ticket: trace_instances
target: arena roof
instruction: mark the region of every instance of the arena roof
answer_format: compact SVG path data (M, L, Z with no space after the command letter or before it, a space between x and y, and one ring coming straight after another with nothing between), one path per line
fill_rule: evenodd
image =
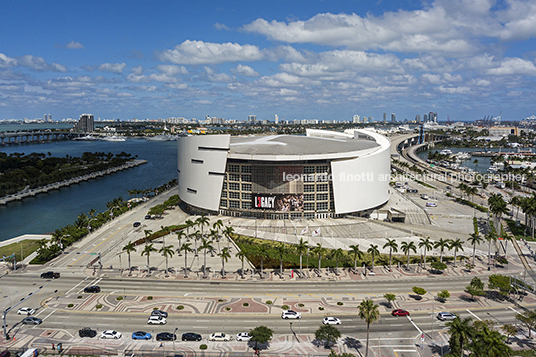
M268 155L272 156L299 155L316 155L337 154L355 152L372 149L380 146L376 141L359 138L334 138L303 136L288 135L272 135L274 136L251 137L232 137L230 145L230 155Z

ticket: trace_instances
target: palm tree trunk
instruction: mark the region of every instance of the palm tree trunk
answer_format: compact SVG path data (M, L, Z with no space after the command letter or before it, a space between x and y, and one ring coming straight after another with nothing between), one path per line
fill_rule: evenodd
M392 271L392 248L390 248L390 255L389 266L389 270Z
M368 357L368 353L369 339L369 324L367 324L367 333L366 344L365 357Z
M264 258L261 258L261 276L263 276L263 262Z
M300 273L303 274L302 265L302 254L300 254Z
M374 253L372 253L372 273L374 270L374 259L375 261L374 257Z
M131 275L131 264L130 253L128 253L128 257L129 269L129 275Z
M188 277L188 272L187 257L187 253L185 250L185 264L184 268L185 272L185 277Z
M473 244L473 255L472 264L474 267L475 263L476 247L476 244Z
M427 268L426 267L426 248L424 251L424 262L423 269Z
M441 249L440 254L440 261L442 264L443 254L443 249Z
M454 267L456 267L456 261L457 255L457 251L455 248L454 253Z
M408 253L410 253L408 250L407 264L407 268L409 271L410 258L410 254Z

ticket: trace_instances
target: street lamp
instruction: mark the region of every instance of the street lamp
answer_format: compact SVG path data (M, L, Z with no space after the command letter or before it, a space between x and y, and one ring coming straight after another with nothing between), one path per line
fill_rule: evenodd
M434 313L435 299L432 293L431 292L427 292L432 296L432 340L436 341L435 340L434 335Z
M47 283L46 285L42 286L41 286L35 291L28 294L29 295L19 300L20 301L14 305L7 308L3 311L2 320L3 318L3 326L4 338L7 340L11 339L10 338L7 332L7 328L6 317L9 312L26 300L34 295L34 293L38 292L39 291L45 286L49 284Z
M177 327L176 327L173 333L172 340L173 338L173 350L175 350L175 343L176 335L175 335L178 329Z

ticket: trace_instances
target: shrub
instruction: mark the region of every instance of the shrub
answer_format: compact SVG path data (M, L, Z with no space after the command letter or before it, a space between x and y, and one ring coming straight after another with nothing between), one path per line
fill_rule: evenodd
M218 302L223 302L225 300L221 299L218 299Z
M225 309L226 311L230 311L232 309L230 307L226 307Z
M412 289L413 292L421 297L421 296L426 294L427 292L424 288L420 287L414 286Z
M75 305L71 303L66 306L69 308L71 308Z
M298 306L300 307L304 307L304 304L303 303L299 303Z
M321 311L324 310L324 307L320 306L317 308Z
M289 308L289 306L287 305L283 305L281 308L284 310L288 310Z
M339 306L342 306L343 304L343 302L337 302L338 307Z
M149 296L148 295L147 300L153 300L153 296Z
M209 347L205 344L201 344L199 348L202 350L205 350Z
M183 305L179 305L175 308L178 310L183 310L184 308L184 306Z
M244 308L245 307L248 307L249 305L249 303L243 303Z
M273 302L271 300L267 300L266 303L266 304L271 305Z
M100 309L104 306L101 304L97 304L96 307L96 309Z
M120 301L124 299L124 297L120 296L119 296L115 299L118 301Z
M76 299L81 299L84 297L80 295L76 297L78 298Z

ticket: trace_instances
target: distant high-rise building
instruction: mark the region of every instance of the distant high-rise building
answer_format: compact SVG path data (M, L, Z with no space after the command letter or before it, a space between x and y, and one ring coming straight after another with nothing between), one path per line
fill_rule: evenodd
M383 123L386 124L387 122L387 116L385 111L383 114Z
M93 132L94 130L94 116L91 114L81 114L78 123L76 123L73 129L73 131L82 132Z
M278 124L279 123L279 119L277 114L275 114L275 124Z
M394 123L396 122L396 117L395 113L392 113L391 116L391 122Z
M416 115L415 118L415 122L417 123L421 123L421 117L420 115Z
M353 115L352 122L355 123L360 123L360 116L358 115Z
M47 120L47 114L44 114L43 119L46 123Z
M248 122L254 122L252 123L256 122L256 115L248 115Z
M52 118L51 114L48 114L48 122L52 122Z
M423 116L423 120L425 123L428 122L428 114L424 114Z

